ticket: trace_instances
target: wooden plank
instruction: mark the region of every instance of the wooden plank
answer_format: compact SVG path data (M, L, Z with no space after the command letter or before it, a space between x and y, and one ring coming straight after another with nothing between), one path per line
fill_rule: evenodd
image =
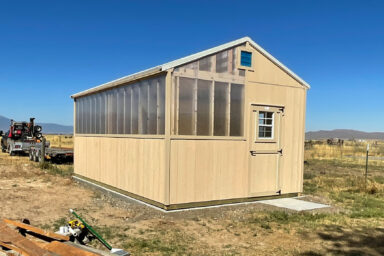
M6 225L5 222L0 222L0 242L9 246L12 246L17 248L22 251L23 251L23 255L34 256L52 256L54 255L50 252L46 250L41 248L34 243Z
M45 245L44 248L49 251L52 252L56 253L60 255L71 256L98 256L101 254L97 254L87 251L81 249L70 245L55 241Z
M159 179L158 182L154 181L154 185L163 186L159 191L163 190L164 194L163 200L161 202L166 205L170 205L170 162L171 154L170 156L171 146L170 138L171 132L171 123L172 125L171 119L173 118L171 115L171 110L172 88L172 74L173 70L169 70L166 75L165 90L166 99L165 100L165 143L164 147L158 149L159 153L164 149L164 154L162 154L158 160L159 163L163 163L163 167L159 167L162 169L164 168L163 179ZM161 158L161 157L164 157L164 163ZM160 174L158 177L161 178Z
M24 256L29 256L29 254L23 250L20 249L16 247L6 243L0 241L0 245L5 248L12 250L18 253L23 255Z
M39 228L23 223L7 219L3 219L4 222L20 228L24 229L43 236L47 237L52 239L59 240L69 241L71 239L67 236L66 236L43 230Z

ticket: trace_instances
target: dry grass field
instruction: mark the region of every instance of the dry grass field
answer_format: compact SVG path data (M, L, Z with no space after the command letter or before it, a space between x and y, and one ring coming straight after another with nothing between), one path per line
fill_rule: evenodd
M46 136L47 141L51 141L50 142L51 147L68 148L73 148L73 136L71 135L62 135L48 134L44 134L45 138Z
M304 177L304 192L308 200L330 204L331 208L299 213L257 203L181 212L164 213L149 207L133 202L122 201L82 186L70 179L73 170L70 165L62 166L46 165L43 170L37 163L30 162L24 157L0 154L0 185L2 193L0 199L0 216L14 219L29 218L32 224L53 231L72 218L68 213L68 208L73 208L87 220L115 247L121 247L136 255L313 255L384 255L384 170L380 161L370 162L368 180L365 185L364 174L365 166L359 157L364 155L363 144L355 149L348 144L343 147L322 145L307 150ZM348 155L354 152L356 157L351 159ZM102 248L95 240L92 245ZM381 151L377 150L378 157Z

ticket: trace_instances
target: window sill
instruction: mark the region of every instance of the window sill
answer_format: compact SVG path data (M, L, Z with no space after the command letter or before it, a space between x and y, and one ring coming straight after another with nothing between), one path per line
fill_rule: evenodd
M169 138L172 140L218 140L237 141L246 141L246 138L242 136L237 137L233 136L204 136L186 135L173 135Z
M118 138L129 138L146 139L165 139L165 135L158 135L152 134L154 135L146 134L78 134L78 133L73 136L78 137L99 137Z

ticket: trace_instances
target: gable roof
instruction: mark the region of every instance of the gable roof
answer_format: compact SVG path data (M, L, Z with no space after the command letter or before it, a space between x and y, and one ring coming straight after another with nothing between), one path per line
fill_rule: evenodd
M71 97L74 98L80 97L88 94L114 87L118 85L136 80L143 78L147 76L154 75L165 71L199 59L204 57L224 50L230 48L243 44L247 42L271 61L304 86L309 89L311 87L306 82L287 67L275 58L255 42L249 37L244 37L212 48L175 60L152 68L151 68L126 76L117 79L83 91L72 95Z

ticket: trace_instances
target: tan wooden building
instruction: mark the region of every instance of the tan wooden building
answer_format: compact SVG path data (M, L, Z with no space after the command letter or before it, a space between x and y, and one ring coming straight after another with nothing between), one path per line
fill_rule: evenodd
M303 174L306 95L309 85L248 37L240 39L137 73L112 81L73 95L75 112L75 158L74 162L75 176L86 181L91 182L165 209L171 209L254 200L267 196L293 195L302 192Z

